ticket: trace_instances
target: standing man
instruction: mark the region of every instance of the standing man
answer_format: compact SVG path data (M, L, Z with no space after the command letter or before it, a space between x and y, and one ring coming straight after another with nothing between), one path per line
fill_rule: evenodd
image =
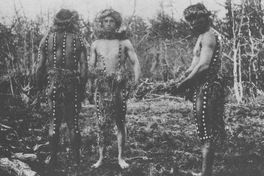
M209 17L211 13L207 10L203 4L199 3L190 6L184 10L184 16L186 20L191 26L194 32L198 34L199 36L193 51L194 56L190 68L186 71L188 76L181 82L173 92L174 93L182 92L185 90L189 90L189 92L193 92L193 110L197 128L197 132L202 144L202 171L201 176L211 176L214 157L215 141L224 135L224 122L223 118L224 104L224 94L222 85L218 76L221 64L221 60L220 57L222 48L221 39L217 32L210 27L210 19Z
M109 138L114 128L113 123L115 120L117 128L118 154L118 163L122 169L126 168L129 166L124 159L124 149L126 133L125 122L127 91L127 79L128 81L127 73L126 63L128 58L131 63L133 68L135 85L138 85L141 72L139 61L131 43L126 37L125 33L119 33L117 32L121 25L122 21L120 13L112 9L106 9L100 13L99 20L101 24L102 30L97 40L92 43L91 50L91 55L89 64L96 73L95 83L95 101L97 112L99 131L98 139L99 151L99 160L92 167L97 168L102 165L104 158L105 146L111 142Z
M81 139L78 121L78 117L81 107L81 103L84 98L85 88L87 80L87 51L82 38L79 33L78 20L78 13L75 11L71 11L66 9L62 9L55 15L53 28L48 35L43 38L40 44L38 62L36 74L38 86L40 90L43 86L43 80L47 79L47 86L45 85L46 89L47 103L50 110L49 125L49 139L51 150L51 158L50 163L51 165L56 164L59 139L59 130L62 118L64 118L70 131L70 136L74 157L75 164L79 164L80 160L79 151Z

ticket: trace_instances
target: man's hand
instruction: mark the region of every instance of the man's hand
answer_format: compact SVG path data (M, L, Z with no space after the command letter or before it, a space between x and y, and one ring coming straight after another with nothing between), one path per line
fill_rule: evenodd
M182 92L186 89L188 88L188 81L184 81L178 84L176 89L177 91L177 92L181 93Z
M177 87L173 90L171 92L172 95L176 95L182 93L183 92L190 87L190 83L189 80L185 80L183 81L177 85Z
M187 69L184 74L185 77L189 77L187 76L193 71L188 69Z

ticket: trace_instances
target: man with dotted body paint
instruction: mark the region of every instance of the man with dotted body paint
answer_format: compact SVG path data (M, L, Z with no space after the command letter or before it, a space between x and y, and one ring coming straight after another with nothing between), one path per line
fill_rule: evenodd
M97 70L97 77L95 80L95 102L97 110L97 114L99 131L98 137L99 153L99 160L92 167L97 168L103 164L105 151L105 147L111 143L111 134L114 128L113 123L115 120L117 129L118 153L118 164L123 169L129 166L124 159L124 149L126 133L125 124L127 87L126 85L128 79L126 75L128 71L126 67L127 58L131 63L134 74L135 85L139 84L139 79L141 71L137 56L131 43L123 33L117 32L122 22L121 14L112 9L106 9L100 13L99 20L102 30L97 40L92 43L91 50L91 55L89 65L93 69Z
M221 80L218 75L220 69L221 63L220 57L222 48L220 35L215 30L210 27L210 13L203 4L200 3L190 6L184 10L184 16L186 20L191 26L195 33L199 34L196 44L193 51L194 56L191 65L186 72L187 77L182 81L172 93L173 95L188 89L188 93L193 93L191 100L193 103L193 110L197 128L197 132L202 144L202 169L201 176L211 176L214 158L214 154L215 144L217 139L223 139L224 135L224 122L223 118L224 106L224 93Z
M78 117L81 106L81 102L84 98L85 88L87 80L87 52L82 38L79 33L78 24L78 13L75 11L71 11L66 9L62 9L55 15L53 28L48 35L43 38L40 44L38 62L36 74L38 86L39 89L46 88L47 104L49 108L49 119L50 123L49 130L49 139L51 150L51 154L50 165L52 166L57 163L57 157L59 138L59 130L62 118L64 118L69 129L70 135L70 139L74 156L74 161L75 165L78 165L80 161L79 151L80 147L81 137L78 122ZM47 86L42 84L45 79L47 79Z

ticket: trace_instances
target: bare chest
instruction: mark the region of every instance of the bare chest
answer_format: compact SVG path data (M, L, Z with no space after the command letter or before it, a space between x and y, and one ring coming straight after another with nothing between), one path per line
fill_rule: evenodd
M99 67L105 67L108 72L115 72L123 67L125 61L124 52L124 47L120 41L116 40L101 40L100 42L99 40L97 47L96 46L97 58L97 62Z
M197 57L200 57L202 45L201 47L201 41L202 37L200 35L199 38L198 38L194 48L193 51L193 55Z
M100 42L99 40L96 50L97 50L97 54L102 56L106 58L112 59L116 59L120 56L119 55L123 53L123 51L121 43L117 40L101 40Z

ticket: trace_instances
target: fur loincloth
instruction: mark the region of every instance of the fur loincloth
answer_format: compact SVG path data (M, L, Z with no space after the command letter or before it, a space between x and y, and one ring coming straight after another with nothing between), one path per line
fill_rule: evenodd
M81 98L80 96L82 95L80 91L81 87L80 80L79 75L80 77L80 73L78 71L65 69L57 68L55 69L50 69L47 71L47 75L49 80L49 83L47 87L47 92L53 93L51 94L54 96L50 96L54 99L55 96L55 99L54 101L64 109L64 105L66 101L71 101L75 100L74 95L77 95L78 98L77 98L75 103L79 109L80 106ZM55 95L54 94L55 91Z
M111 137L114 133L115 121L117 118L121 118L123 122L125 120L126 106L126 102L128 93L127 93L130 86L128 82L128 74L113 73L115 74L106 74L104 70L94 69L90 69L88 74L90 78L95 79L94 83L95 91L95 102L97 110L98 124L99 131L98 134L99 144L107 144L114 139Z

